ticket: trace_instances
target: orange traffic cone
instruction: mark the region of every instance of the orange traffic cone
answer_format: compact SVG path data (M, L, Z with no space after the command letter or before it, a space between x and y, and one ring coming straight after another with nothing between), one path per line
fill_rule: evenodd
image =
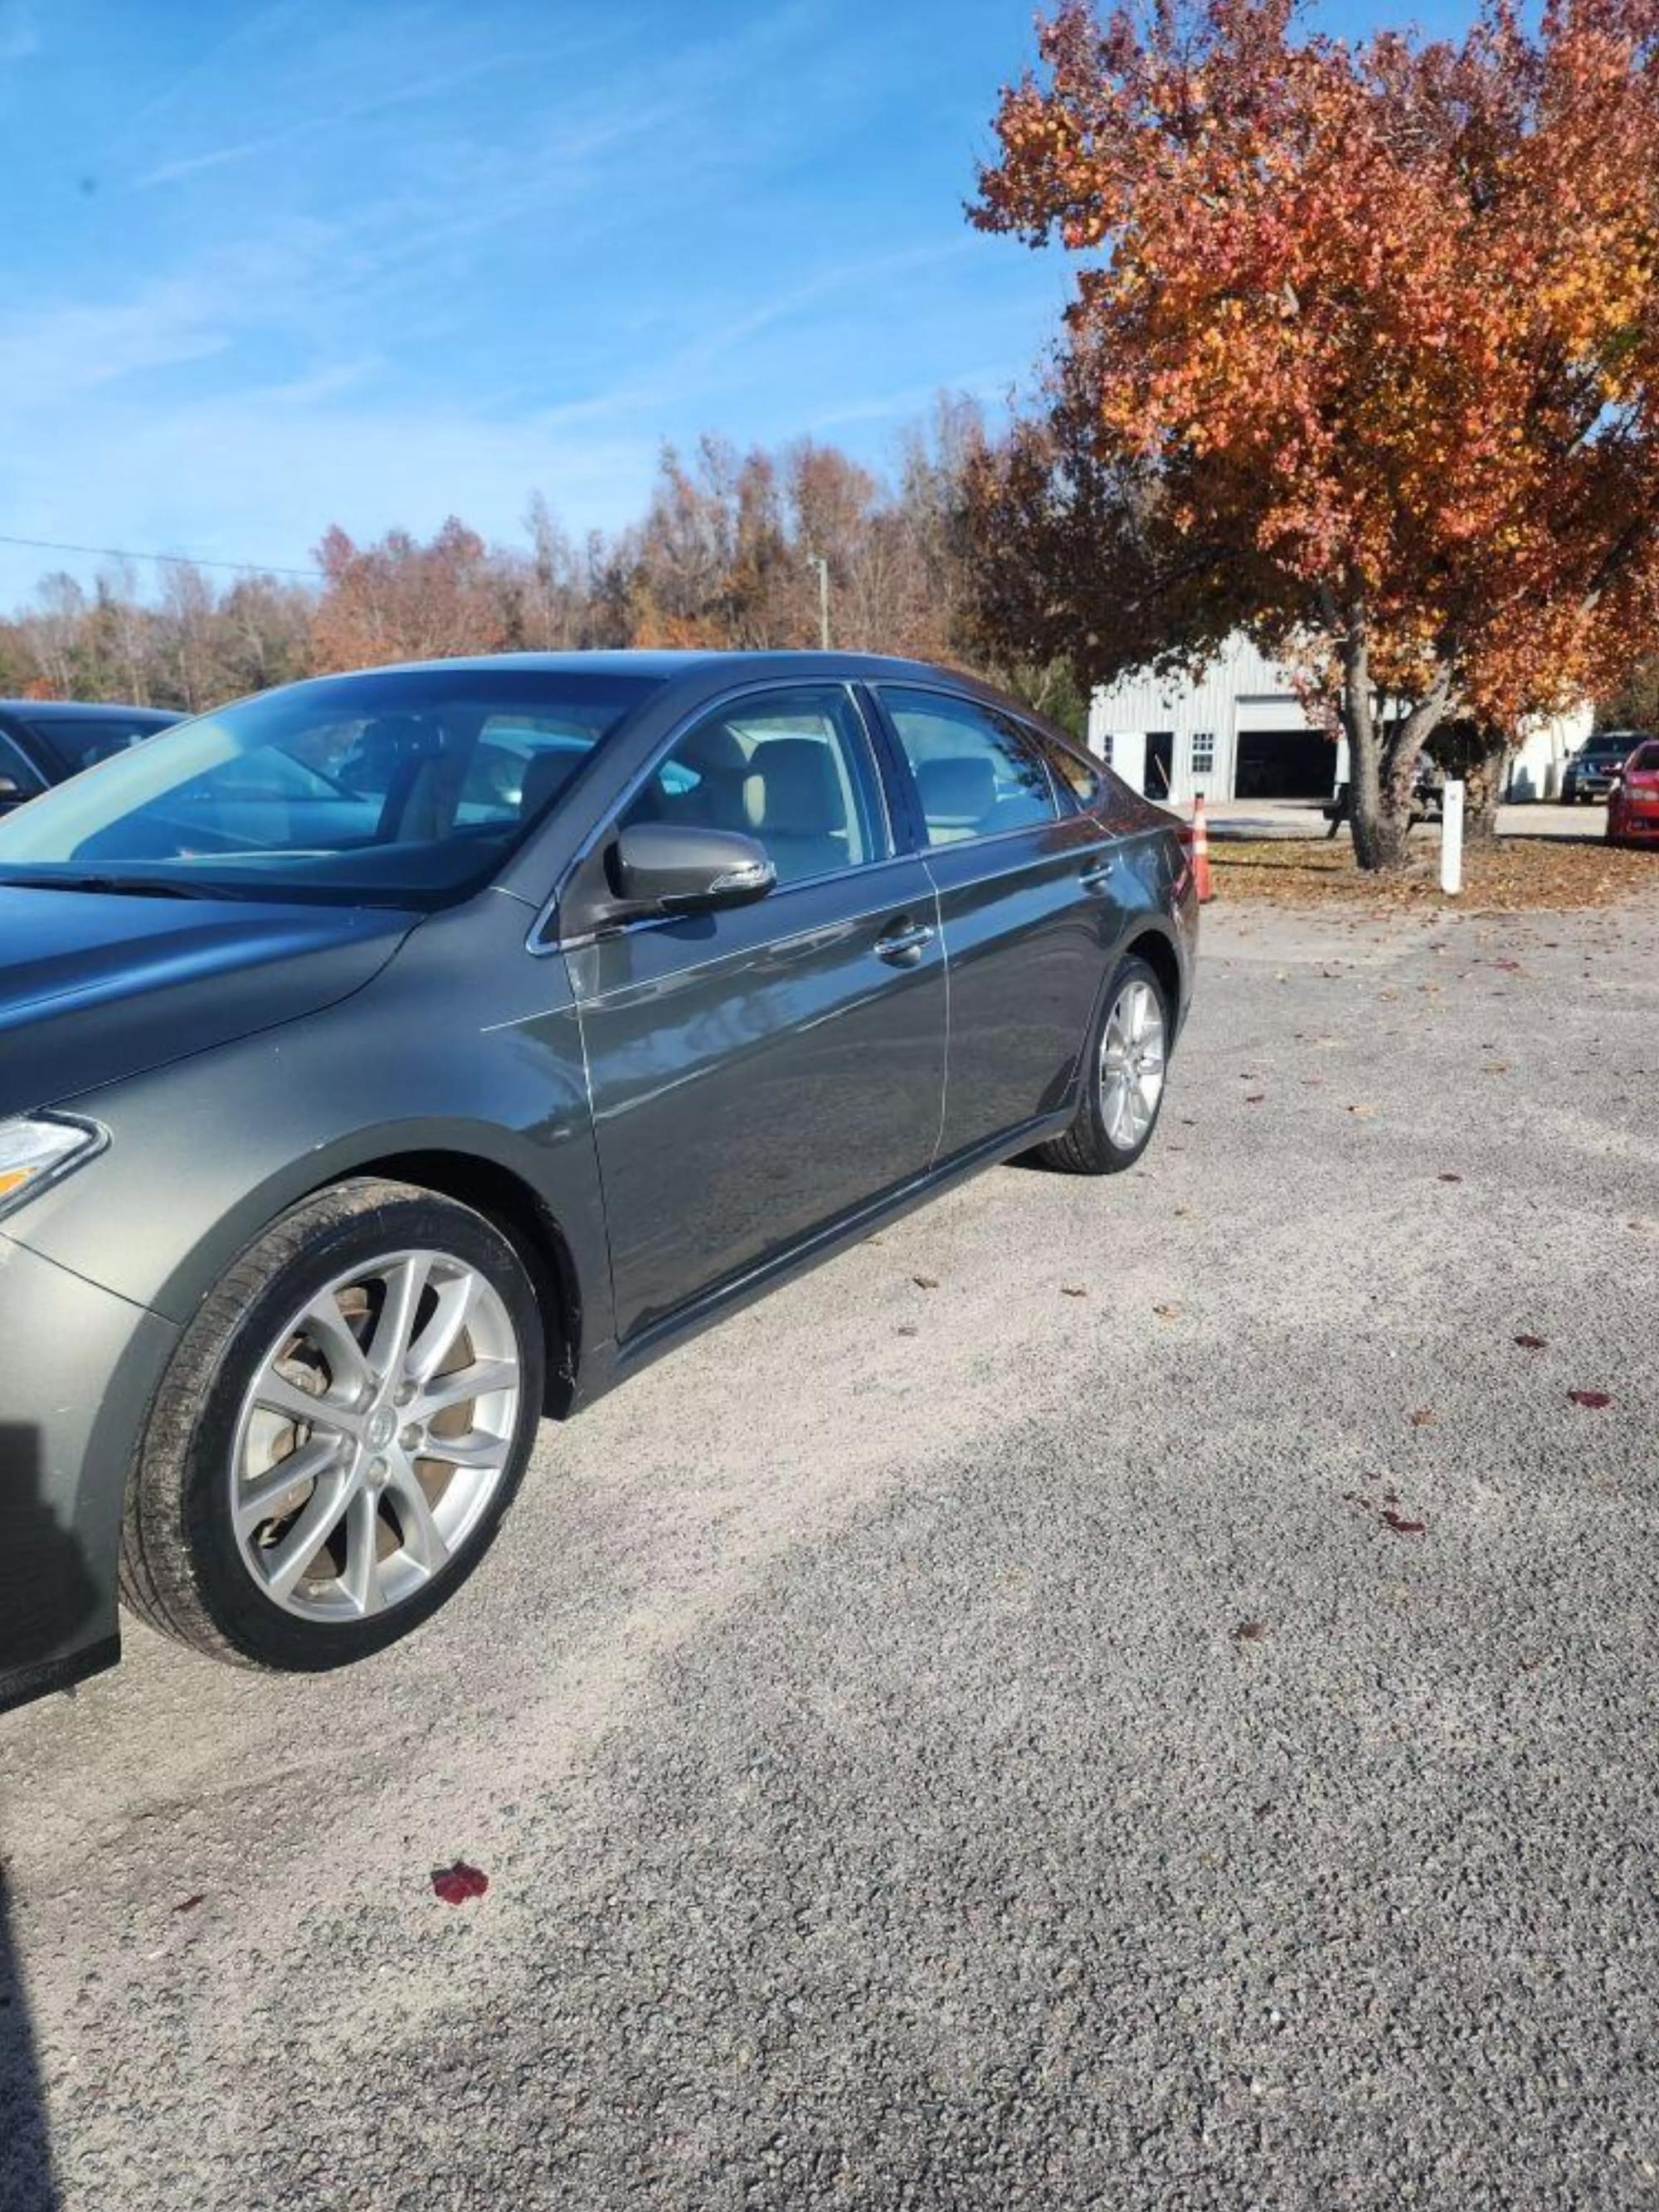
M1200 793L1194 796L1191 841L1192 862L1200 904L1211 902L1214 897L1210 872L1207 832L1204 798Z

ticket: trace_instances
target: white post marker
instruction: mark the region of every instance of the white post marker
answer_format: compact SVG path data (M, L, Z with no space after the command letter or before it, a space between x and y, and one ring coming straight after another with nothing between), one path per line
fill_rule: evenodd
M1447 896L1460 895L1462 886L1462 870L1465 804L1465 786L1462 781L1447 781L1443 787L1443 831L1441 850L1441 888Z

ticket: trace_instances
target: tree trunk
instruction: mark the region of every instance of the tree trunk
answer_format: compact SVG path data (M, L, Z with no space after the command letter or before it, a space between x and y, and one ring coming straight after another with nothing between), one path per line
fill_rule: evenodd
M1383 735L1378 732L1375 702L1370 695L1367 653L1362 639L1348 641L1344 655L1345 677L1342 720L1349 740L1352 832L1357 861L1363 870L1378 872L1401 870L1407 865L1414 776L1424 744L1443 716L1449 695L1449 672L1442 669L1424 696Z
M1491 842L1498 835L1498 811L1506 786L1510 750L1504 734L1482 732L1478 750L1464 768L1466 787L1465 842Z

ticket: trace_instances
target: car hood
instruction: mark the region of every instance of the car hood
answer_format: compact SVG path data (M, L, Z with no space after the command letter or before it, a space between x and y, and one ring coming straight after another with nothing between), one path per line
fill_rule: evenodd
M374 977L420 917L379 908L191 899L0 887L0 1116L36 1109L312 1012L348 996Z

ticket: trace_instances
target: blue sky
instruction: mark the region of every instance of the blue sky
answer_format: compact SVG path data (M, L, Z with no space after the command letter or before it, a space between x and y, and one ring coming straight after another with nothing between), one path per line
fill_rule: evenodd
M1059 260L970 233L961 215L1000 82L1024 66L1033 45L1026 0L0 0L0 163L8 206L0 348L0 533L295 565L332 520L364 537L397 522L424 533L454 510L489 536L512 540L534 487L574 529L613 526L639 510L659 443L711 428L744 443L817 433L879 463L937 388L969 389L995 403L1030 375L1066 291ZM16 602L52 565L89 574L97 563L0 547L0 606Z

